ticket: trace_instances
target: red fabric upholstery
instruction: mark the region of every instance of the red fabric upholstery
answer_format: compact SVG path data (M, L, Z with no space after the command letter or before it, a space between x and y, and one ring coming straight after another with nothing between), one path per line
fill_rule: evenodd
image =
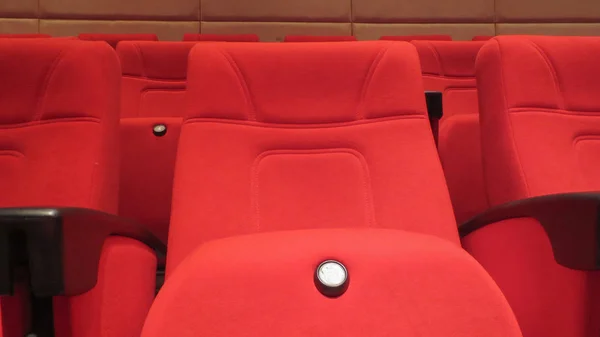
M118 45L117 50L122 69L121 174L119 214L134 219L150 228L160 238L166 242L170 215L175 157L184 107L184 96L186 85L188 53L196 42L162 42L124 41ZM153 127L160 124L167 126L167 133L161 137L153 135Z
M50 38L51 36L47 34L0 34L0 38Z
M255 34L232 34L228 35L224 34L204 34L186 33L183 37L183 41L211 41L240 42L259 42L259 37Z
M382 36L381 35L380 40L403 41L423 40L438 41L452 41L452 37L449 35L403 35L405 36L399 35L395 35L397 36Z
M158 38L156 34L97 34L99 33L89 34L84 33L78 35L78 38L82 40L95 41L104 41L111 45L114 48L116 48L118 43L122 41L158 41Z
M600 38L566 37L515 37L501 36L488 41L478 55L476 70L479 92L483 163L487 193L492 204L552 193L599 190L600 181L597 140L600 134L600 123L597 118L600 107L600 65L595 59L600 53ZM465 247L487 268L511 303L525 336L567 336L582 337L597 336L600 332L600 273L571 270L555 264L549 242L541 226L530 218L498 223L476 232L464 240Z
M288 229L359 227L399 228L432 234L457 242L451 206L427 118L417 54L411 44L379 41L350 43L197 44L192 50L189 63L186 119L182 127L176 166L167 270L168 274L196 247L205 241L239 234Z
M413 41L420 57L425 90L439 91L443 92L443 100L444 116L440 122L438 149L456 216L457 222L461 223L488 208L487 197L485 191L481 159L480 136L478 117L477 95L475 75L475 58L484 42L458 41L451 42L441 41Z
M316 36L294 35L288 35L284 37L284 42L325 42L348 41L355 41L357 40L355 36Z
M46 206L91 208L113 213L117 211L118 173L118 147L117 141L119 109L119 64L113 50L105 44L63 39L6 39L0 41L0 109L2 113L0 123L0 189L11 192L0 194L0 207ZM148 296L152 297L152 284L156 262L153 252L133 240L114 237L106 240L100 265L98 285L87 293L76 297L55 299L57 336L131 336L139 333L142 317L128 316L124 319L126 309L137 308L140 313L149 308ZM8 321L6 314L14 313L9 301L2 301L3 323ZM11 330L4 326L4 337L23 336L21 329ZM118 290L120 295L107 300L103 296ZM122 282L129 277L139 278L134 282Z
M495 36L489 36L482 35L478 36L474 36L472 39L472 41L487 41L493 38Z
M275 232L236 237L210 242L195 250L170 277L158 296L150 312L142 333L142 337L177 336L187 337L196 336L229 337L234 336L345 336L354 337L375 336L468 336L513 337L521 336L517 323L503 295L486 272L464 251L450 242L431 236L397 230L365 229L333 229ZM328 259L340 260L348 270L349 282L347 292L335 299L323 296L315 287L313 276L319 263Z

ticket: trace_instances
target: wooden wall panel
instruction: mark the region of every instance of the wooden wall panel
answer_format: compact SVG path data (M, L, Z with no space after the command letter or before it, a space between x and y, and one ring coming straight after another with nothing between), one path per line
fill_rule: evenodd
M282 41L285 35L352 35L352 28L350 23L309 23L287 22L202 22L201 29L202 33L217 34L222 34L251 33L256 34L260 37L261 41L271 42L278 41Z

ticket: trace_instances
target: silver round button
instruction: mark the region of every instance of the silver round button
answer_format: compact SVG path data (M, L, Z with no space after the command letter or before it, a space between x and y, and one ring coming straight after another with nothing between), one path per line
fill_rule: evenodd
M153 126L153 134L158 137L164 136L166 134L167 130L167 129L166 125L162 124L157 124Z
M333 260L328 260L319 264L315 273L315 283L319 291L324 295L330 297L337 297L341 295L346 291L348 283L348 273L346 267L341 262Z

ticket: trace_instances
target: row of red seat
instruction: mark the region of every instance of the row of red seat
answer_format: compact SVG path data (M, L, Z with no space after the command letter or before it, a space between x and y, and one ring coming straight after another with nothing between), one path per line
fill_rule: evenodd
M596 267L599 196L574 192L595 190L597 86L600 68L592 57L600 52L599 38L559 37L498 37L486 43L416 41L409 43L382 41L298 44L159 42L128 41L117 44L116 53L105 44L63 39L0 39L0 84L2 169L0 206L20 209L0 209L0 244L26 236L30 278L34 296L64 295L54 298L54 326L57 336L161 336L304 335L513 336L594 336L599 333ZM3 337L23 336L27 325L13 296L1 298ZM423 90L443 91L445 108L436 149L428 119ZM320 263L331 258L345 266L343 283L335 287L319 277ZM156 255L168 240L166 284L154 301ZM62 209L45 212L22 208L43 206L87 208L133 218L148 227L137 227L118 217ZM22 266L8 257L21 249L12 245L8 251L0 250L0 291L6 283L5 266ZM59 272L40 273L40 265L53 266L60 259ZM568 194L530 199L554 193ZM30 224L44 220L45 227ZM462 250L460 243L479 263Z
M83 40L100 41L108 41L114 48L119 41L130 41L134 40L141 41L159 41L157 34L88 34L80 34L76 37ZM259 42L259 37L255 34L206 34L186 33L183 37L182 41L218 41L241 42ZM286 35L283 42L314 42L319 41L324 42L347 41L357 41L356 37L352 36L320 36L298 35ZM381 36L381 40L410 41L415 40L452 41L451 35L395 35L393 36ZM0 34L0 37L31 38L51 38L50 34ZM476 36L471 40L476 41L485 41L491 39L493 36Z

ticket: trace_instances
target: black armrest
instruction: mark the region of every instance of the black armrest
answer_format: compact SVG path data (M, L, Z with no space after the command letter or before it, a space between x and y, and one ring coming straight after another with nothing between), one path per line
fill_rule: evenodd
M75 208L0 208L0 294L9 294L12 290L12 281L11 270L17 263L26 261L28 265L33 293L38 296L75 295L81 294L93 288L96 284L101 250L106 238L111 235L123 236L138 240L160 253L166 253L166 245L143 227L125 218L95 210Z
M510 202L490 209L466 222L459 227L460 237L465 237L475 231L490 224L509 219L522 218L534 218L542 225L551 243L555 260L560 264L568 268L579 270L600 270L600 193L588 192L584 193L570 193L542 196Z
M439 126L439 122L443 116L443 99L442 92L436 91L425 91L426 104L427 108L428 116L436 145L437 145L438 141Z

